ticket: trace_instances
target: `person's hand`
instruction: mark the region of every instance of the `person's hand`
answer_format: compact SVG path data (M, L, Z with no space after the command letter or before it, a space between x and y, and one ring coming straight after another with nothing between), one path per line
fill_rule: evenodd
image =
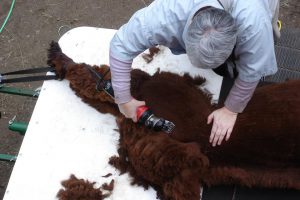
M213 120L213 124L209 142L212 143L212 146L216 146L216 144L221 145L222 142L225 137L226 142L229 139L236 121L237 117L237 113L232 112L225 107L222 108L217 110L216 110L209 115L208 118L207 124L210 124Z
M128 102L123 104L119 104L118 106L120 111L126 118L130 118L131 119L135 122L137 122L137 117L136 112L138 107L145 105L145 102L143 101L139 101L133 98L132 100Z

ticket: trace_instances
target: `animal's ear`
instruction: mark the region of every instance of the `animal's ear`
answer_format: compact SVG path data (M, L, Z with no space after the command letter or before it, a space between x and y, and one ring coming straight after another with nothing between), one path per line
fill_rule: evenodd
M204 78L200 76L191 77L188 73L185 73L183 76L184 79L187 83L200 86L201 85L206 82L205 78Z
M50 65L52 61L53 60L57 57L62 53L62 51L58 43L59 42L51 41L50 46L50 48L48 50L48 62L46 62Z
M62 51L58 43L53 41L52 41L48 50L48 57L47 64L50 66L55 68L55 71L58 76L61 80L65 78L66 68L66 66L75 64L72 59L65 55Z

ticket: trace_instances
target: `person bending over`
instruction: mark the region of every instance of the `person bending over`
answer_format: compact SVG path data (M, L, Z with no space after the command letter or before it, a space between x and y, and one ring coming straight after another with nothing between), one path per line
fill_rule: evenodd
M138 101L131 96L130 89L130 75L133 59L144 50L157 45L163 45L169 47L173 54L181 54L186 53L191 63L196 67L207 69L213 69L217 74L233 78L234 82L222 108L215 110L208 116L207 123L213 123L210 137L210 141L213 146L220 145L224 139L228 141L239 113L242 113L251 98L256 87L262 77L273 74L277 71L277 66L274 49L274 39L280 35L277 24L279 0L253 0L249 1L237 0L155 0L148 6L136 12L115 34L110 44L110 64L112 76L112 84L115 94L115 101L118 105L121 113L135 122L137 121L136 110L139 106L145 105L145 101Z

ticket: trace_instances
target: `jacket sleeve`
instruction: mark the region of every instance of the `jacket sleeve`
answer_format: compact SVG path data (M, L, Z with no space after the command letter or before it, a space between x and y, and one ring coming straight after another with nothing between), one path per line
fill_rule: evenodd
M130 91L130 81L131 77L130 75L132 62L130 61L122 61L115 58L111 55L109 57L112 81L112 85L114 92L114 97L115 103L120 104L126 103L130 101L132 99Z
M226 99L225 103L224 103L226 108L233 112L238 113L242 113L245 108L252 97L255 90L259 82L259 79L258 81L248 82L243 81L238 78L235 81L233 86L229 94Z
M115 100L116 104L128 103L132 98L130 92L130 78L131 66L134 58L139 54L145 50L152 46L149 41L149 34L147 34L146 27L144 23L144 9L136 12L131 18L128 23L124 25L117 31L112 40L110 44L110 53L109 62L111 70L112 78L112 85L114 90Z
M145 16L146 8L145 8L138 11L131 17L129 21L120 28L116 33L110 43L110 52L112 56L120 60L125 61L131 61L139 54L152 46L151 41L149 30L145 22Z

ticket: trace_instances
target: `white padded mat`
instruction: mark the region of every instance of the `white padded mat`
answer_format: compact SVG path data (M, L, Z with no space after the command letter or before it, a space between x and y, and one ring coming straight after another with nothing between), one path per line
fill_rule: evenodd
M101 114L81 101L68 86L68 81L44 81L42 89L33 113L16 162L3 200L53 200L61 187L60 181L69 178L70 174L74 174L79 178L83 178L96 183L98 187L105 182L109 183L111 179L115 179L115 186L112 194L107 200L156 200L156 192L152 189L145 191L142 187L130 186L130 177L126 174L119 176L119 172L108 164L109 157L116 155L119 135L114 129L117 128L114 117L109 114ZM116 30L88 27L80 27L71 30L61 37L59 43L63 51L76 62L83 62L94 65L108 64L108 51L110 41ZM207 81L205 88L213 94L213 98L217 101L222 79L209 70L201 70L194 67L190 64L186 55L175 56L171 54L170 50L161 46L161 51L155 56L153 61L148 64L139 56L134 60L133 67L142 69L152 74L159 68L163 71L171 71L180 74L188 71L192 75L200 75L206 77ZM107 178L101 177L109 173L113 174Z

